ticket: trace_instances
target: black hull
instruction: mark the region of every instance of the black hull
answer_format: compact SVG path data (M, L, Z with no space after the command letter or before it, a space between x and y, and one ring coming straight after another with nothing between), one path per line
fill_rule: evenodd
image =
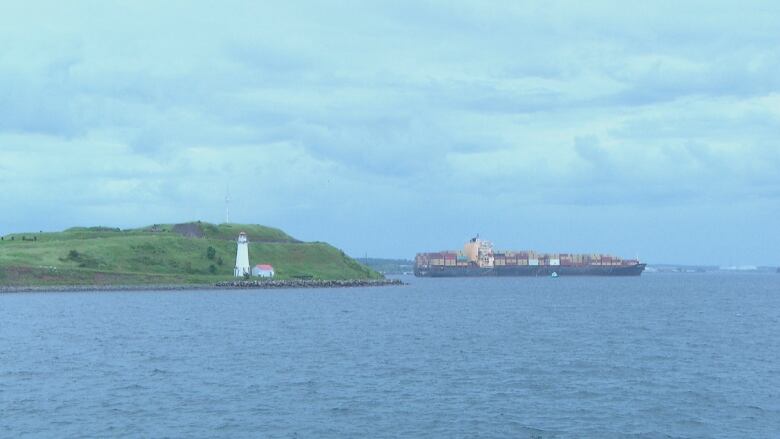
M487 276L538 277L549 277L555 273L559 276L640 276L645 269L646 263L628 266L597 266L593 265L587 266L499 266L492 268L481 268L474 266L465 267L437 266L426 268L415 268L415 276L422 277L483 277Z

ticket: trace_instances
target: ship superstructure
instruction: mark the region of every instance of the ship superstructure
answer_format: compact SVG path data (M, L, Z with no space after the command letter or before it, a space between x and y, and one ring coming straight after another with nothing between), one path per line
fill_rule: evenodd
M522 251L494 251L492 243L476 237L468 241L460 251L446 251L431 253L420 253L415 256L415 276L432 277L488 276L554 276L581 275L622 276L639 276L647 266L635 259L625 259L603 254L538 253L532 250Z

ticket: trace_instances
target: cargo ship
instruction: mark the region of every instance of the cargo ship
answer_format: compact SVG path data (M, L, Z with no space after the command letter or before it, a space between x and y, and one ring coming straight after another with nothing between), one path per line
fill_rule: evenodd
M492 243L476 237L467 242L462 251L445 251L433 253L420 253L415 256L414 275L420 277L463 277L498 276L640 276L647 266L636 259L624 259L610 255L596 254L540 253L532 251L494 251Z

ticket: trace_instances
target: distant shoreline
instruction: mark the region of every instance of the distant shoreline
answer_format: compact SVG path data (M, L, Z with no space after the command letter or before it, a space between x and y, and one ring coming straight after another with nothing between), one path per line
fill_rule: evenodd
M0 293L53 292L105 292L126 291L131 292L154 291L218 290L283 289L336 288L374 287L407 285L398 279L356 279L354 280L275 280L253 281L227 281L214 284L172 284L150 285L71 285L49 286L0 286Z

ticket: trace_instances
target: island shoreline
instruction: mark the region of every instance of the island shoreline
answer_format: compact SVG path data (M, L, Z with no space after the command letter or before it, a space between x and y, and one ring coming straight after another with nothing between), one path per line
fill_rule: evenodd
M175 284L145 285L86 285L32 286L0 286L0 293L19 293L36 292L40 293L63 292L110 292L123 291L132 292L155 291L219 290L256 290L279 289L316 289L402 286L407 284L397 279L366 279L344 280L298 280L294 280L230 281L219 282L214 284Z

